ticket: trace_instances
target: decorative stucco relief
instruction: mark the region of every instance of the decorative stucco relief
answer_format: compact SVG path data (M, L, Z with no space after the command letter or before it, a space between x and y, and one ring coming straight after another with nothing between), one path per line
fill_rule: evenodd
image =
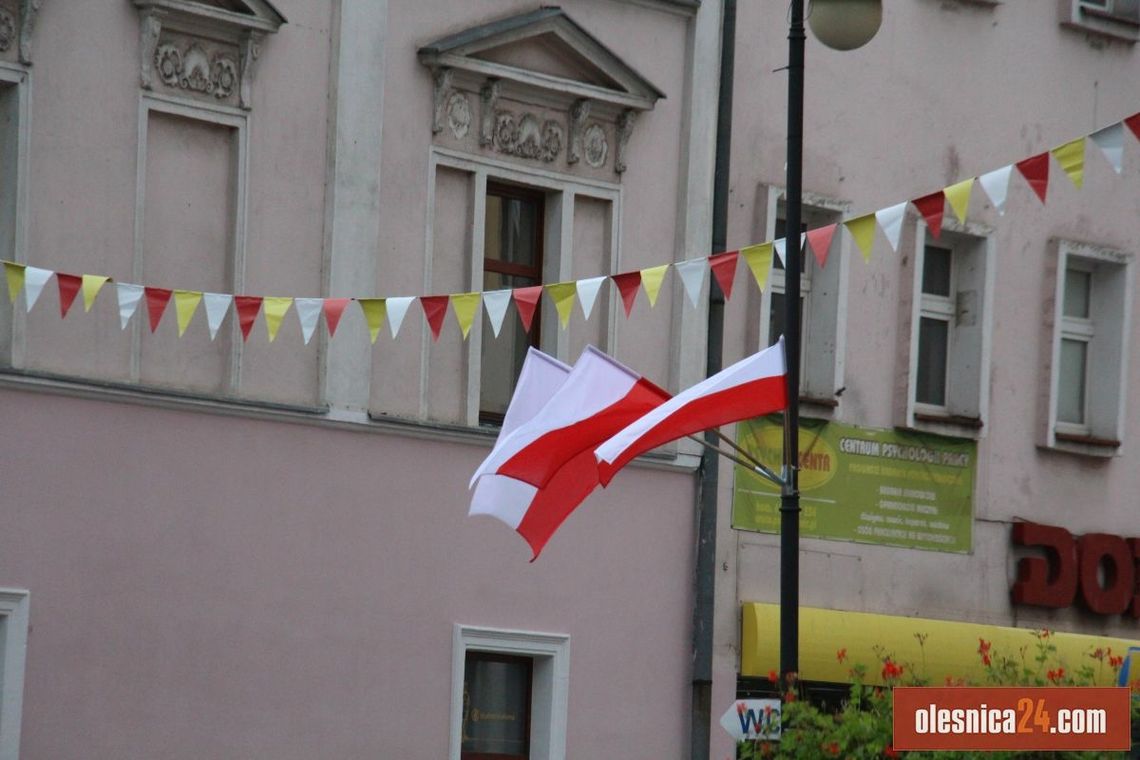
M446 110L446 118L449 129L457 139L461 139L467 135L473 117L468 99L463 93L454 92L448 100Z
M600 168L605 165L608 154L608 143L605 131L602 126L593 122L583 133L583 150L586 163L593 168Z
M496 115L494 145L497 150L508 155L551 162L560 155L564 143L563 128L553 120L540 121L538 117L530 113L525 113L520 116L507 111L498 111Z
M8 58L28 66L31 62L31 43L36 18L42 4L42 0L4 0L0 5L0 54L6 54L13 50L15 54Z
M6 52L11 48L17 37L17 27L15 17L10 13L0 8L0 52Z
M169 43L158 45L154 54L154 67L161 81L169 87L189 91L222 99L230 97L239 83L238 64L233 58L217 52L210 56L199 42L193 42L183 49Z

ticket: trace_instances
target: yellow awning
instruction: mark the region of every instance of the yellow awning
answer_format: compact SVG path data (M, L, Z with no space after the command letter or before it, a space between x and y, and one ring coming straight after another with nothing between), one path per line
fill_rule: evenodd
M1010 656L1036 672L1038 649L1034 630L980 624L811 608L800 608L800 679L841 683L850 681L849 670L858 663L866 667L866 683L881 684L881 662L874 648L879 647L895 661L935 685L942 685L947 676L977 684L986 683L986 671L978 651L980 638L991 644L990 657ZM779 668L779 605L763 603L743 603L741 675L762 677ZM1106 655L1102 663L1088 656L1097 649L1112 650L1113 655L1126 655L1128 648L1140 646L1140 641L1052 631L1047 641L1058 649L1050 655L1044 669L1063 667L1067 674L1076 674L1082 666L1092 666L1097 685L1115 685L1115 675ZM1132 673L1140 676L1140 655L1136 655ZM837 653L846 648L846 660L840 663ZM927 637L921 647L915 633Z

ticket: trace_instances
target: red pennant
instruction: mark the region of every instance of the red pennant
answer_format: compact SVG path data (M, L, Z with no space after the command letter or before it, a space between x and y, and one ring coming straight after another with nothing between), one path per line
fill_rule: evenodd
M247 341L262 304L262 297L241 295L242 296L234 296L234 301L235 309L238 315L240 328L243 336L243 342Z
M348 298L325 298L323 305L323 310L325 317L326 324L330 338L334 335L342 315L345 310L352 299Z
M834 223L822 228L808 230L806 233L807 240L821 269L825 267L826 261L828 257L833 238L838 228L838 223Z
M640 271L629 272L611 275L611 279L618 288L623 302L626 316L629 317L637 296L641 281L641 275Z
M170 289L151 287L145 287L144 290L148 311L150 328L152 333L155 332L167 305L172 296L173 291Z
M1040 199L1045 204L1048 181L1049 167L1049 153L1047 152L1022 160L1016 164L1017 168Z
M450 299L446 294L441 296L423 296L419 297L421 304L433 335L433 340L438 340L441 332Z
M531 328L535 311L543 290L541 285L513 289L513 296L519 316L525 331L529 333Z
M59 288L61 317L65 318L79 291L82 283L82 277L60 272L56 272L57 283Z
M1123 122L1133 133L1140 140L1140 112L1135 114L1124 119Z
M944 192L941 190L911 201L924 218L931 235L936 239L940 236L945 206L945 199Z
M732 251L709 256L709 262L712 273L725 297L726 301L730 299L739 256L739 251Z

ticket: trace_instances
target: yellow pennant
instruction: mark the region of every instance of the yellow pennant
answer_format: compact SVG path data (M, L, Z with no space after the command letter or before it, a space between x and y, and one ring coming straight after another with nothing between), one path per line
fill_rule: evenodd
M643 269L641 271L641 282L646 292L651 309L654 305L662 285L663 280L670 266L666 264L655 267Z
M379 298L356 298L364 314L370 335L371 343L375 343L377 339L379 332L384 323L386 316L386 303L385 299Z
M203 292L183 290L174 290L173 297L177 319L179 338L183 335L191 321L196 309L203 297ZM86 285L86 275L83 283Z
M8 287L8 292L11 303L15 303L17 297L24 284L25 278L25 266L11 262L3 261Z
M773 244L768 242L740 248L740 256L743 257L753 275L760 290L765 291L769 275L772 267L773 253Z
M450 301L462 334L463 338L466 339L473 324L481 303L481 295L478 291L459 294L450 294Z
M974 178L970 178L945 188L943 192L949 204L960 222L965 223L968 211L971 190L974 182Z
M870 261L873 247L876 225L876 218L873 213L843 222L854 239L866 262Z
M551 284L546 286L547 293L554 301L562 329L567 328L577 292L576 282L572 281Z
M1083 174L1085 147L1085 138L1081 137L1053 149L1052 154L1078 190L1083 184Z
M273 342L281 325L282 320L292 304L294 300L290 297L265 297L262 304L265 316L265 321L267 329L269 342Z
M110 278L106 276L89 275L83 274L81 282L81 288L83 295L85 308L85 312L89 312L99 291Z

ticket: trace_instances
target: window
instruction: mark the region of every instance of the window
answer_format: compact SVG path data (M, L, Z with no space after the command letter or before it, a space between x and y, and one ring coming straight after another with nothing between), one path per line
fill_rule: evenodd
M1070 0L1071 5L1064 23L1069 26L1132 42L1140 39L1140 0Z
M0 760L18 760L19 753L22 699L28 627L28 591L0 589Z
M915 267L910 342L910 364L906 426L955 435L981 435L988 402L989 321L992 288L991 243L979 228L944 229L938 241L929 236L924 225L919 221L916 236L920 248Z
M30 91L27 71L14 67L0 66L0 259L16 262L26 262L24 241L29 131L27 116L30 106ZM14 336L21 328L23 317L19 314L21 310L14 308L0 308L0 366L19 365L19 360L14 351Z
M1123 433L1123 399L1127 362L1126 354L1130 297L1128 268L1131 262L1129 255L1092 246L1064 241L1058 244L1054 323L1051 359L1047 445L1091 454L1112 455L1120 444Z
M456 625L454 629L450 760L565 760L569 662L569 635L503 630Z
M484 233L484 291L542 285L544 196L541 192L513 186L488 183L487 188ZM518 319L505 320L498 338L486 334L481 346L480 422L501 423L529 346L540 346L540 313L536 310L529 334Z
M838 406L836 392L842 387L842 357L843 335L839 325L846 277L846 258L837 249L844 237L836 235L832 243L833 249L825 267L820 268L809 248L805 246L801 259L801 376L800 383L801 401L825 407ZM772 345L785 330L785 273L783 263L775 255L767 289L761 296L760 332L764 345ZM801 232L840 221L845 205L824 199L810 198L803 204ZM780 189L769 188L769 223L766 227L765 240L785 237L785 203Z

